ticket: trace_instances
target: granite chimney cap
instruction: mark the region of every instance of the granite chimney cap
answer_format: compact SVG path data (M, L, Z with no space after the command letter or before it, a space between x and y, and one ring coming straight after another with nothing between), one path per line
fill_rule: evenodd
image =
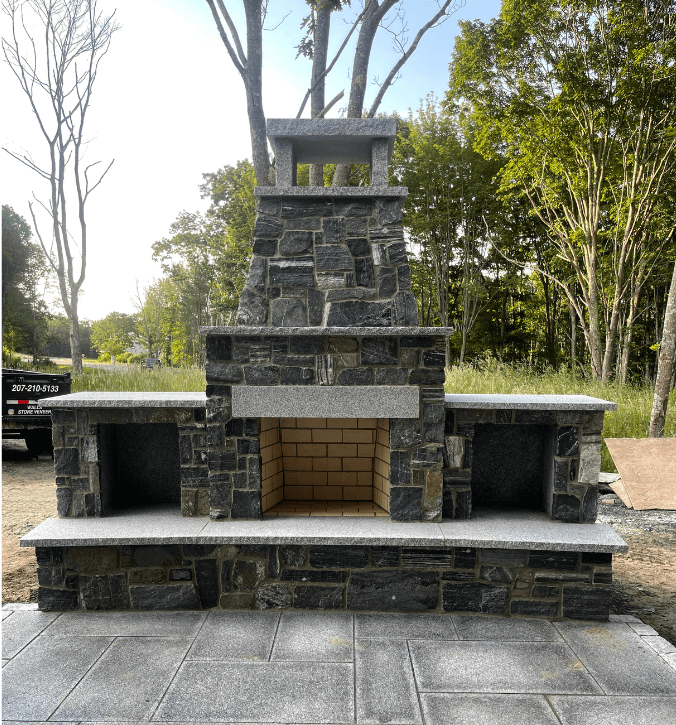
M320 164L327 163L356 164L372 164L372 148L374 140L387 141L387 162L391 159L396 133L397 124L395 119L268 119L266 123L267 134L277 157L281 154L281 141L292 141L294 161L298 163Z

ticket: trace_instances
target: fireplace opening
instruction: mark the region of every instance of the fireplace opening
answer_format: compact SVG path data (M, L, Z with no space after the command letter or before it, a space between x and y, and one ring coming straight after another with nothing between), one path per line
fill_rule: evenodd
M171 503L180 506L180 470L178 426L174 423L157 423L153 424L103 424L99 425L101 502L103 515L115 509L124 509L158 503Z
M543 425L502 425L489 423L476 425L472 442L472 508L482 507L493 507L544 510L544 450L551 428Z
M311 515L387 515L389 510L389 419L343 418L260 418L259 425L262 465L262 507L264 513L277 513Z

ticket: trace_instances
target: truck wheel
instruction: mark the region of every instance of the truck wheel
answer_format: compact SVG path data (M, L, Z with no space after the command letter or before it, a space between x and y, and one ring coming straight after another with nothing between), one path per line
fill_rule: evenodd
M26 433L25 440L28 450L31 455L36 457L45 450L48 454L53 455L53 450L51 430L34 430Z

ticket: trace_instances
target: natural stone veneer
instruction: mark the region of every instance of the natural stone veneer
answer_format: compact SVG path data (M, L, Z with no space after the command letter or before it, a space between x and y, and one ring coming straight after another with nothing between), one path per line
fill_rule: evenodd
M500 549L408 547L404 546L183 545L72 547L37 547L39 608L43 611L86 610L310 609L411 612L468 612L606 621L609 613L612 553L559 552Z
M442 452L444 441L444 354L445 336L441 334L415 334L418 328L392 330L393 335L359 335L360 328L342 329L325 328L322 334L272 334L263 335L259 328L203 328L206 333L207 424L211 517L215 519L260 518L263 510L259 418L233 418L232 403L233 387L246 385L285 386L311 385L363 387L366 399L372 386L388 386L388 395L398 386L415 386L418 397L418 412L415 418L388 418L390 479L389 510L392 519L403 521L440 521L442 512Z
M57 513L61 517L99 517L106 514L113 498L114 491L106 490L107 480L114 486L115 474L109 469L118 465L115 460L116 452L106 452L106 437L102 435L103 429L110 430L109 426L151 426L148 431L151 439L153 424L175 425L178 433L178 448L177 455L179 471L167 471L167 475L180 479L180 506L184 515L209 515L209 482L207 464L207 432L204 407L201 400L198 408L159 408L135 406L130 408L98 407L72 409L52 409L53 426L54 464L56 480ZM164 461L162 465L169 466L169 461ZM137 505L147 501L136 501Z
M469 518L476 497L483 506L512 506L543 509L555 520L571 523L590 523L596 521L601 441L604 410L478 409L454 406L451 395L446 402L443 486L443 518ZM529 478L535 479L527 490Z

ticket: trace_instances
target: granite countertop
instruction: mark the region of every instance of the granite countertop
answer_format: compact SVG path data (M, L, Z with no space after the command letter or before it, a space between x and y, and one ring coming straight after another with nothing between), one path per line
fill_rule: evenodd
M92 391L71 394L42 399L37 402L44 407L73 409L79 408L206 408L206 393L202 392L110 392Z
M169 504L117 512L104 518L49 518L21 538L21 547L52 546L81 546L163 544L262 544L428 546L468 547L612 553L622 553L628 550L627 543L606 523L574 524L551 521L545 513L540 511L477 509L470 520L449 520L440 524L421 522L393 522L386 518L354 517L323 518L286 516L265 517L261 520L212 521L207 517L182 517L177 507Z
M551 411L560 410L611 411L617 410L617 404L613 402L582 395L553 395L521 394L464 394L453 393L445 395L445 408L450 409L471 409L534 410Z

